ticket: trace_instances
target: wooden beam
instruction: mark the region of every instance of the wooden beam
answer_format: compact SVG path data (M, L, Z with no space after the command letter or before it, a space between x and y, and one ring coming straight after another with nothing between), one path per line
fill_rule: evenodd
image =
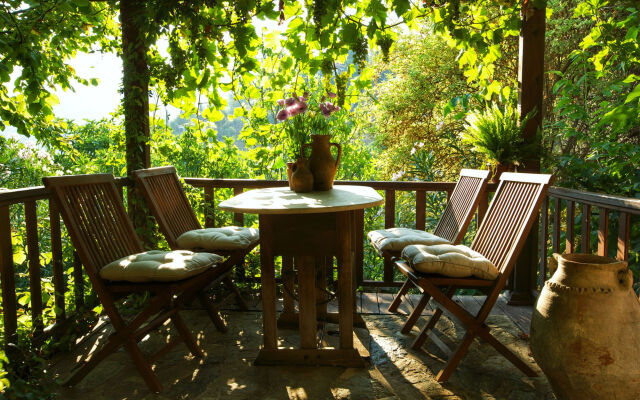
M519 108L522 118L535 109L535 115L528 120L523 130L523 136L529 141L539 141L541 137L537 134L542 126L542 116L544 69L545 34L545 8L535 8L528 2L523 5L521 34L520 32L518 77L519 83ZM517 262L513 276L514 290L510 292L509 305L526 305L533 304L532 290L535 284L535 273L537 269L538 249L538 223L536 222L533 227ZM540 154L531 154L524 162L524 169L520 172L540 172Z

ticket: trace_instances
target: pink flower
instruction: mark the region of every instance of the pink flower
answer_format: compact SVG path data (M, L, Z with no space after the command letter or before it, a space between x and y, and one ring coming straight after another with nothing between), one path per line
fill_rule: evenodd
M323 103L320 103L319 106L319 108L323 115L327 118L330 116L331 112L327 106Z
M279 99L278 101L277 99L277 104L280 106L284 106L285 104L285 100L283 99Z
M276 118L279 121L284 121L289 118L290 115L286 109L282 109L277 113Z
M291 106L295 104L296 103L296 99L294 97L290 97L285 100L285 105L287 106Z
M302 113L303 113L307 111L308 110L308 106L306 102L302 101L299 104L298 102L299 112Z
M289 116L294 116L300 113L300 103L294 103L294 104L286 108L287 112L288 112Z
M332 99L336 97L337 95L335 93L331 92L327 92L327 93L329 97L330 98Z

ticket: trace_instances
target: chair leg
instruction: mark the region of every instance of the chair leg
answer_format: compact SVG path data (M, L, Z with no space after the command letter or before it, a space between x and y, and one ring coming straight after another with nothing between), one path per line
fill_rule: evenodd
M424 293L421 298L419 302L416 306L403 326L400 333L407 334L411 331L413 327L420 317L424 309L428 303L430 299L430 295L428 293Z
M428 322L423 328L418 336L417 336L412 345L412 349L417 350L421 348L426 340L429 331L434 327L441 316L443 312L441 308L438 307Z
M134 340L130 340L124 343L125 348L131 357L136 367L150 390L157 393L163 391L162 385L144 356Z
M203 306L211 319L217 330L224 333L228 330L225 323L222 319L217 308L213 304L211 300L202 291L198 293L198 298L200 302Z
M230 276L226 276L223 280L224 285L233 293L239 306L241 310L246 311L249 309L248 305L242 296L238 288L237 287L229 277Z
M175 313L171 318L172 321L191 353L193 355L197 357L204 357L203 351L201 350L191 332L186 325L184 321L178 313Z
M387 310L391 313L396 313L398 309L398 308L402 302L402 298L408 291L414 285L409 281L411 280L407 279L394 298Z
M429 331L434 328L436 324L442 315L443 311L443 306L439 306L434 313L425 326L421 331L414 341L412 345L412 349L417 350L421 348L426 340ZM445 294L449 299L455 294L456 288L450 286ZM428 294L425 290L424 296Z
M466 354L476 334L467 332L464 337L462 341L454 353L452 354L444 368L437 374L436 379L439 382L443 382L447 381L455 369L462 359Z
M480 333L480 337L490 344L502 355L507 359L515 366L519 369L526 375L530 377L534 377L538 374L519 357L510 350L503 344L496 339L493 335L487 331L486 333Z

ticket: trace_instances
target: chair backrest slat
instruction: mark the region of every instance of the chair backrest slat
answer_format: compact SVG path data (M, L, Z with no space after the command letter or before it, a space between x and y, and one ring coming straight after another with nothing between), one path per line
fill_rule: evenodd
M192 230L202 228L186 196L174 167L168 166L134 171L134 178L145 198L152 213L158 222L160 230L164 235L170 247L174 249L178 248L176 240L182 233Z
M461 242L466 232L468 226L474 214L480 200L480 196L485 190L489 173L488 171L462 169L460 177L450 197L446 207L433 233L438 236L455 243Z
M109 174L97 174L95 175L85 175L42 178L45 186L51 190L76 249L91 279L98 279L98 272L105 265L120 258L143 251L142 246L128 217L118 193L113 176Z
M514 255L518 254L534 221L547 190L553 179L551 175L504 173L500 179L500 184L483 222L477 232L471 247L491 261L503 274L509 273L516 261Z

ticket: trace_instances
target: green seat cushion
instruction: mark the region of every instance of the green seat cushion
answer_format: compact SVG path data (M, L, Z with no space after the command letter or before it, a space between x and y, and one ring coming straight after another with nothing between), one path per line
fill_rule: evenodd
M217 254L209 253L196 253L184 250L172 251L165 251L153 250L124 257L110 263L103 267L100 271L100 276L104 279L114 281L143 282L160 281L178 281L201 273L221 262L223 258Z
M421 244L426 245L449 244L449 241L433 234L420 230L405 228L392 228L372 231L369 231L367 235L374 248L379 251L402 251L407 245Z
M227 227L199 229L185 232L176 239L178 246L185 249L201 249L209 251L222 250L240 250L250 248L258 242L259 238L259 234L258 229L232 226Z
M499 274L498 269L487 259L479 253L472 250L468 247L463 245L457 245L443 244L441 245L428 246L422 245L412 245L405 247L402 253L402 258L408 261L415 270L423 273L444 275L444 276L460 278L474 276L478 278L490 280L496 279Z

